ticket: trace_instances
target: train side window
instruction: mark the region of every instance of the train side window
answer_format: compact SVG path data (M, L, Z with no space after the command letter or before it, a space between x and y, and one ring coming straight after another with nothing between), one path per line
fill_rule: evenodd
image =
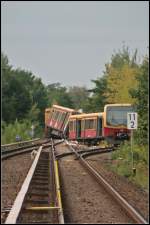
M64 125L62 126L65 126L67 122L69 117L69 113L67 111L65 114L65 118L63 123Z
M57 111L56 114L55 120L58 120L59 116L61 113L62 112Z
M53 116L53 120L57 120L56 119L58 112L59 111L55 111Z
M94 129L94 120L90 120L89 122L90 124L89 125L89 129Z
M69 124L69 130L72 131L73 131L73 121L70 121Z
M63 121L64 113L62 111L59 121L62 122Z
M63 114L62 112L59 112L58 119L57 117L58 122L60 122Z
M74 120L73 123L73 130L76 131L76 120Z
M85 121L85 129L94 129L96 126L95 120L93 119L89 119Z
M84 131L85 127L84 129L85 125L85 120L82 120L81 123L81 131Z
M93 125L93 129L95 129L96 131L97 123L97 119L94 119Z
M89 120L85 120L85 129L89 129Z
M61 120L63 122L65 118L66 114L67 113L63 112Z

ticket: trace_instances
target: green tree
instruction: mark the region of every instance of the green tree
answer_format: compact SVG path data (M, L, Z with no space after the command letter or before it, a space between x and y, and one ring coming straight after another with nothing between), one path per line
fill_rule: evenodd
M90 113L91 111L95 112L98 112L103 111L104 107L105 103L106 105L106 100L105 93L107 85L107 80L105 74L104 76L95 80L92 80L92 81L95 85L96 86L88 91L92 93L92 95L89 99L89 103L88 106Z
M32 105L36 104L36 108L39 109L38 120L41 125L44 126L44 116L45 108L48 107L48 99L46 87L45 87L40 78L35 78L33 84L31 88L32 101Z
M7 122L7 123L15 121L16 117L19 120L26 118L30 120L29 115L30 115L32 119L34 117L36 113L36 117L35 120L38 120L41 125L44 125L44 111L47 106L48 106L47 91L40 78L36 78L30 71L26 71L20 68L14 69L9 64L8 58L2 53L1 57L2 71L2 116L3 120ZM33 113L33 115L30 114ZM35 107L36 104L36 109Z
M85 88L87 87L83 87L73 86L74 87L70 87L68 93L70 97L73 104L73 108L76 109L81 109L81 107L84 111L85 105L89 96L89 93L87 89Z
M48 105L48 106L52 106L52 104L57 104L65 107L69 107L71 108L73 107L73 103L70 97L68 91L67 93L67 88L60 85L62 84L59 83L54 83L47 86Z
M137 142L140 144L147 144L148 142L148 71L149 59L146 55L146 57L144 57L143 61L140 67L140 71L137 75L136 78L138 82L138 87L135 89L132 88L130 91L131 96L136 99L136 103L138 115L138 129L136 133L137 138Z
M23 83L19 80L17 78L15 74L15 69L14 71L10 65L9 67L8 58L3 54L1 55L2 59L2 106L2 116L3 120L7 122L11 122L15 120L16 118L20 119L24 118L31 106L31 100L30 95L27 90Z
M128 47L123 47L123 49L117 53L113 55L112 54L111 63L106 64L106 67L105 74L107 78L107 88L104 94L106 98L108 103L135 103L135 99L132 98L129 92L130 88L136 88L138 84L138 82L136 79L136 75L138 74L139 70L139 66L136 62L137 51L136 49L132 57L131 58L130 53Z
M31 101L30 109L28 110L31 110L30 113L32 112L31 108L35 105L38 110L39 111L38 116L36 119L43 125L44 117L44 111L47 106L48 103L47 94L46 88L42 82L40 78L35 77L32 73L33 72L23 70L18 68L14 71L14 75L17 79L18 80L23 84L27 91L30 97ZM27 115L28 117L28 114Z

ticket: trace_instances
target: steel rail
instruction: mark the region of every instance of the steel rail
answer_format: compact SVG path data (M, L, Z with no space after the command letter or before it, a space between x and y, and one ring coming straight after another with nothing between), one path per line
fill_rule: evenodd
M61 140L57 142L53 143L53 147L54 146L58 145L64 142L64 138L63 140ZM43 147L52 147L52 143L48 143L50 144L43 144Z
M55 148L56 144L54 144L52 139L51 138L52 146L52 154L54 166L55 180L56 196L56 203L55 207L58 207L58 214L59 224L64 224L64 219L63 210L61 197L60 184L59 177L58 162L56 159L55 154ZM63 142L59 142L59 144L61 143Z
M39 148L35 158L23 184L16 198L7 218L6 219L5 224L13 224L17 223L18 220L19 222L20 214L22 213L22 209L28 210L31 211L53 211L53 210L57 212L57 218L60 224L64 224L63 210L62 207L61 199L60 186L59 179L58 162L55 158L54 153L55 149L53 143L51 143L52 150L50 153L50 151L48 152L52 155L50 164L52 171L51 177L54 177L54 182L53 184L54 188L54 192L52 192L52 194L54 193L54 206L52 205L45 206L45 205L34 206L34 200L32 200L33 204L33 205L22 208L23 204L25 204L26 198L28 194L28 190L31 188L30 184L48 184L47 181L43 181L43 179L44 178L39 177L39 179L42 179L42 181L37 181L39 182L33 181L34 175L38 170L39 169L35 170L39 164L40 167L40 163L38 164L39 161L41 157L40 156L42 151L44 147L48 147L46 146L42 146ZM37 200L35 201L40 203L38 204L45 202L42 200ZM45 195L47 194L41 192L40 196ZM46 167L43 165L45 168L41 169L45 171ZM47 199L46 202L48 202Z
M89 156L92 155L97 154L108 153L115 150L116 149L111 148L113 149L109 148L97 148L99 149L94 150L96 149L88 149L84 150L80 150L77 152L83 156L81 157L85 157L84 158ZM65 153L57 154L56 157L58 159L68 156L74 154L73 152L67 152Z
M36 143L32 142L31 144L28 142L30 145L25 145L19 146L15 148L9 148L4 150L3 148L2 153L2 155L7 154L7 153L19 150L29 148L30 147L39 146L42 144L40 143ZM12 145L8 146L11 147L11 146ZM46 143L48 142L47 140Z
M88 157L89 156L97 154L108 153L114 151L114 149L108 149L110 150L106 149L108 150L104 149L102 150L95 150L88 152L83 153L80 155L84 158Z
M30 152L34 150L37 150L38 146L37 148L33 147L35 148L31 148L20 150L16 150L15 152L11 152L7 154L1 156L1 159L4 160L5 160L14 156L20 155L26 153Z
M37 150L38 146L42 145L44 149L46 147L48 146L40 143L35 143L37 144L32 144L28 146L22 146L15 149L11 149L3 151L1 155L1 159L4 160L14 156L29 152L34 151L32 150ZM47 141L46 142L46 143L50 141L49 140Z
M42 144L30 144L32 145L18 147L14 149L10 149L4 150L2 151L2 155L8 154L19 150L26 149L32 147L34 147Z
M58 145L66 141L64 140L66 139L63 139L59 141L54 143L54 146Z
M17 219L21 210L22 206L24 200L30 184L32 178L37 164L43 147L41 146L38 150L38 152L31 167L23 184L20 191L17 196L10 212L5 222L5 224L15 224L17 221Z
M28 141L24 141L12 143L9 144L1 145L1 149L2 151L9 148L10 147L17 146L21 146L25 144L27 144L31 142L34 142L40 140L40 138L35 138L37 139L33 139Z
M75 154L79 159L83 166L85 166L88 170L97 180L107 191L121 206L134 221L139 224L148 224L148 223L133 207L117 192L102 176L102 175L97 172L82 156L70 145L68 141L66 141L66 143L68 146Z

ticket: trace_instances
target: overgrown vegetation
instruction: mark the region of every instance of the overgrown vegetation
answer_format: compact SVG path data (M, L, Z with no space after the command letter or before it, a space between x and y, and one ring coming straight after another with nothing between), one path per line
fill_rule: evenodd
M131 146L130 142L125 142L120 146L119 150L116 151L112 153L112 160L113 160L111 164L108 164L111 169L117 173L122 176L128 177L128 179L139 185L146 189L148 188L148 151L145 150L148 149L148 146L141 146L135 143L133 145L133 149L132 147L133 153L133 162L132 159L132 155ZM134 174L133 168L137 169L136 170Z
M18 136L19 135L21 139L19 140L30 140L32 137L32 132L31 128L32 124L31 121L27 120L22 120L24 121L18 122L17 120L13 123L9 123L8 125L4 122L2 122L2 144L4 144L16 142L16 136ZM40 137L38 136L42 135L41 130L40 131L38 127L38 129L36 129L33 137Z

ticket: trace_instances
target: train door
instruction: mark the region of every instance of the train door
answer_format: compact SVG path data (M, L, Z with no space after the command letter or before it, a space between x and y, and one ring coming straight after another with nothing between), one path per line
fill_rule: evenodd
M76 135L78 139L79 138L81 137L81 120L77 120L76 123L76 133L77 131Z
M100 136L102 136L102 117L98 117L97 122L98 123L97 126L97 134L98 138Z

